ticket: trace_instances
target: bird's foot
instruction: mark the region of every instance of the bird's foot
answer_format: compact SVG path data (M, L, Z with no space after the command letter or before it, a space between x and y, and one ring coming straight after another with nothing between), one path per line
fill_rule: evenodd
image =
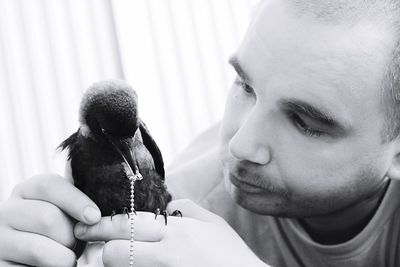
M157 216L162 215L164 216L165 224L166 225L167 225L168 212L165 210L162 211L162 213L158 207L154 213L155 213L155 219L157 219ZM182 219L182 212L178 210L176 210L170 215L173 216L180 216Z
M130 210L126 207L125 207L122 209L122 213L126 214L128 217L129 220L130 218L131 213ZM118 213L114 210L112 210L110 215L111 219L112 222L113 216L114 216ZM137 215L136 211L134 209L133 214ZM119 213L121 212L121 209L118 209Z
M125 213L128 217L129 220L130 218L130 213L128 208L126 207L123 208L123 213Z
M112 210L110 215L111 219L112 222L113 215L114 217L116 215L116 211L114 210Z
M172 212L171 216L180 216L182 219L183 216L181 211L179 210L174 210L176 211Z
M167 220L168 214L166 210L160 211L160 210L158 207L154 213L155 213L155 219L157 219L157 216L162 215L164 216L165 224L166 226L167 224Z

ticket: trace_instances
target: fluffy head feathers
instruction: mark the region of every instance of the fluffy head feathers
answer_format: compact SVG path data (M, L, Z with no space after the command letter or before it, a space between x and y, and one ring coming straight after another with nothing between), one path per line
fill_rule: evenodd
M138 127L137 95L131 86L124 81L120 80L107 80L101 82L95 83L86 90L81 102L79 120L81 124L81 128L82 134L87 134L88 132L97 133L104 131L111 136L118 138L132 137L135 133Z

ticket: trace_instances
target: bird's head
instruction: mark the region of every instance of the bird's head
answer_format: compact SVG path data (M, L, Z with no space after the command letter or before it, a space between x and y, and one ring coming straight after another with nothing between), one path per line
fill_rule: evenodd
M80 122L81 134L86 135L92 134L95 135L101 135L104 133L116 139L121 139L133 137L138 127L137 95L130 85L121 80L107 80L93 84L87 89L82 99L80 109Z
M164 167L161 152L153 139L144 123L138 118L137 95L130 85L121 80L107 80L94 84L86 90L81 102L79 117L80 125L79 130L61 143L59 148L64 149L69 148L69 160L72 154L71 152L78 143L78 139L83 142L88 139L95 140L101 146L107 149L111 147L104 144L107 143L113 147L112 149L118 153L122 162L126 163L132 174L139 170L139 165L146 169L154 169L163 180L165 176Z
M137 94L129 84L121 80L108 80L96 83L87 89L82 99L80 109L80 134L87 137L92 136L94 139L108 141L120 155L123 160L127 163L133 172L137 171L136 157L132 147L136 132L139 126L139 122L137 104Z

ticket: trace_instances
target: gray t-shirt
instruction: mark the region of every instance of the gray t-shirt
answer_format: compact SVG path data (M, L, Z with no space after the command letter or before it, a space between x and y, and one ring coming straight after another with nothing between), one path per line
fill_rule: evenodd
M346 266L359 267L400 267L400 181L391 181L388 189L379 207L373 217L364 229L356 236L345 243L333 245L322 245L313 241L300 225L297 220L258 215L244 209L234 203L226 191L223 182L220 183L207 193L204 198L198 199L199 204L226 219L245 241L254 252L265 262L276 267L299 267L303 266L310 267L342 267Z

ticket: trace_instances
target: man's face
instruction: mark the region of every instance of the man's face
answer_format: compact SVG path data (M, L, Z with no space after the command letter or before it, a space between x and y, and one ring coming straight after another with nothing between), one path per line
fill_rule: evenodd
M388 61L392 38L390 33L372 23L364 22L354 26L325 24L309 18L295 18L284 5L284 1L265 1L252 23L237 53L231 60L239 75L232 86L227 102L221 136L221 149L225 180L232 197L242 206L257 213L293 217L305 217L332 213L374 195L384 182L386 173L392 160L392 145L382 143L382 132L385 114L381 86L385 65Z

